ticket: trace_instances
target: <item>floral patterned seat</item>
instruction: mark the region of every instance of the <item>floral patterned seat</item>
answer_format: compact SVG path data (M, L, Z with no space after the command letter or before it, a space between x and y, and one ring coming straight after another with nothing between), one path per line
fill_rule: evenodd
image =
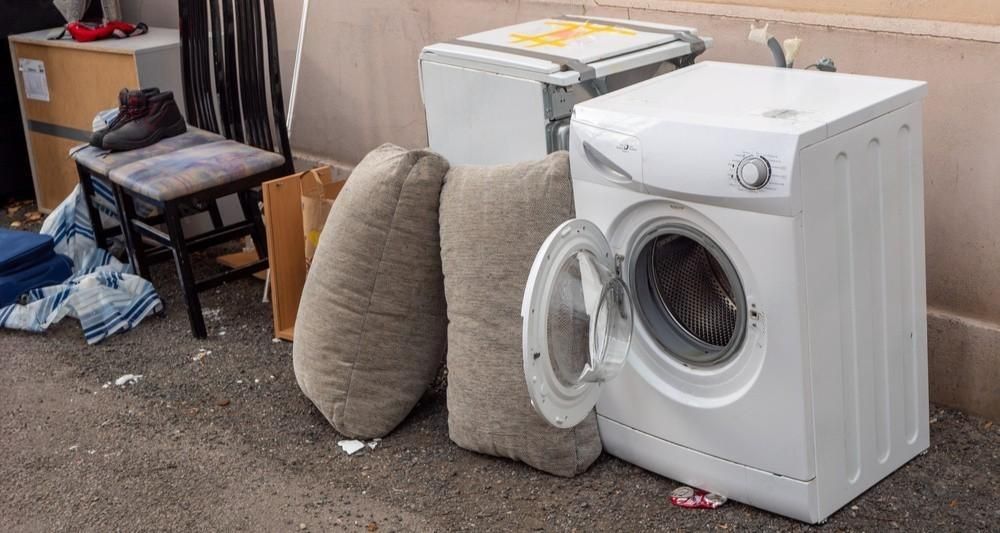
M112 152L88 145L82 148L74 148L71 153L76 161L87 169L102 176L107 176L114 169L134 162L191 147L226 140L221 135L189 126L184 134L167 138L147 147L128 151Z
M195 146L140 160L111 170L110 175L111 181L137 194L150 199L163 202L189 195L277 168L284 164L284 157L276 153L260 149L233 141L224 140Z

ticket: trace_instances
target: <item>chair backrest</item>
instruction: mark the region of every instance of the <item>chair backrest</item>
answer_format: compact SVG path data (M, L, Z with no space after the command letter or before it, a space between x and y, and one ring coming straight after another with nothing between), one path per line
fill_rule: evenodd
M292 160L285 120L284 102L282 96L273 0L179 0L179 8L182 69L187 117L189 123L199 128L215 132L235 141L282 154L290 168Z

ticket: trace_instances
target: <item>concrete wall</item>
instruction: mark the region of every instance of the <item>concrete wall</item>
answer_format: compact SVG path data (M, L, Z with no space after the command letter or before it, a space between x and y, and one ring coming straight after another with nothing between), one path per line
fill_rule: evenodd
M698 3L722 4L781 9L796 11L887 17L984 24L1000 24L1000 3L993 0L806 0L694 0ZM677 2L651 0L643 3L652 8L663 7L668 8Z
M746 43L748 24L756 20L772 22L771 31L780 37L799 36L805 40L799 64L825 56L834 57L841 71L927 80L931 85L925 113L925 153L930 365L932 399L1000 420L1000 208L1000 150L993 147L1000 136L1000 113L995 111L1000 75L1000 2L983 0L700 0L353 0L311 2L292 145L298 152L351 165L384 141L418 148L426 144L425 124L419 92L416 59L423 45L482 30L561 13L593 14L691 25L717 40L704 59L766 64L770 60L766 49ZM299 0L277 1L282 50L293 49L298 30ZM166 26L172 14L158 1L123 0L130 18ZM286 87L291 77L290 56L286 53L283 65Z

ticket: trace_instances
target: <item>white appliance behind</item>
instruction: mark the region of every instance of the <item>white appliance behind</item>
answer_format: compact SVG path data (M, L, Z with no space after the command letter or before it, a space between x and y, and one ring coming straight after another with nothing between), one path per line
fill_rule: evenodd
M422 51L418 65L421 81L421 92L426 114L429 147L448 159L451 164L504 164L541 159L553 151L566 149L571 111L576 104L650 78L674 67L693 63L695 57L713 43L711 38L696 37L697 29L655 23L596 17L567 16L522 23L466 36L454 41L432 44ZM513 38L517 35L551 33L563 24L585 24L614 30L593 32L582 38L562 37L566 42L556 45L523 44ZM553 62L560 58L577 61L593 70L593 79L583 79L582 74ZM673 32L685 33L687 40L681 40ZM555 57L547 59L531 55L539 53Z
M425 61L421 65L429 147L446 157L452 165L471 164L503 164L544 158L548 154L544 87L542 83L486 71Z

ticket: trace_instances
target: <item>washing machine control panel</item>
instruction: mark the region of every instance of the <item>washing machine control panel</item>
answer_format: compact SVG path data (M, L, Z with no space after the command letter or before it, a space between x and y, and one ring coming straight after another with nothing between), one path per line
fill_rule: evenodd
M729 179L732 187L748 192L775 192L784 190L788 180L789 172L781 157L776 154L767 154L743 151L735 154L729 163Z
M736 177L739 183L747 189L756 190L763 188L769 182L771 175L771 169L769 161L762 156L756 155L752 155L744 158L738 165L736 171Z

